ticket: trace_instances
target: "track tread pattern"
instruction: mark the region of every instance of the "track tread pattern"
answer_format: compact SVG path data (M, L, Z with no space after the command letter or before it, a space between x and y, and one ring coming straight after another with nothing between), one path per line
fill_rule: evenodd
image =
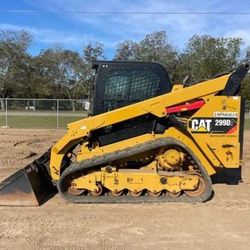
M57 184L58 191L61 197L70 202L77 203L142 203L149 202L147 203L160 202L204 202L210 198L212 194L212 185L210 177L206 172L206 170L202 167L200 162L193 152L182 143L174 138L166 138L164 139L157 139L151 142L136 145L136 146L113 152L102 156L98 156L94 158L80 162L74 163L63 172ZM110 195L105 195L97 197L87 196L74 196L67 193L62 190L62 186L63 182L67 176L79 171L88 171L98 166L103 165L116 160L121 159L132 156L136 154L144 152L153 149L171 145L177 145L183 148L194 160L198 166L204 179L206 183L206 190L201 196L197 197L189 197L184 195L177 197L171 197L164 195L157 197L146 196L148 195L137 197L133 197L125 195L119 197L115 197Z

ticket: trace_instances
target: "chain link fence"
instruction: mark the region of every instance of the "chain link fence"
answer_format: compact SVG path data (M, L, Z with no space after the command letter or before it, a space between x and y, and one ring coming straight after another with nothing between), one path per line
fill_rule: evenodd
M79 120L87 116L88 100L82 99L73 100L65 99L33 99L11 98L0 98L0 127L7 126L13 128L66 128L68 123ZM250 101L247 101L245 106L246 128L250 128Z
M12 98L2 98L0 101L0 127L7 126L13 128L66 128L68 123L78 120L87 116L86 106L88 103L88 101L83 99L72 100L66 99L34 99Z

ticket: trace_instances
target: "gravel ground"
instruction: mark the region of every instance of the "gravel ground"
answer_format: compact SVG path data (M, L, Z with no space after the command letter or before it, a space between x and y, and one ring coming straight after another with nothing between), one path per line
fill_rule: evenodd
M245 136L245 163L243 169L243 183L236 186L221 184L214 185L215 196L212 200L203 204L168 203L164 204L134 204L88 205L70 204L63 200L57 195L42 206L33 208L0 207L0 249L188 249L250 249L250 148L250 131L246 131ZM64 131L60 130L29 130L1 129L0 134L0 181L18 169L26 165L49 148L63 135Z

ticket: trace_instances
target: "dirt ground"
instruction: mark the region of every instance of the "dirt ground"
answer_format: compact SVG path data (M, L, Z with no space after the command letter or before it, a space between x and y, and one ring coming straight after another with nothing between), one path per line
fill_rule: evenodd
M57 195L42 206L34 208L0 207L0 249L136 249L237 249L250 249L250 136L250 131L246 131L245 136L245 164L243 170L243 183L236 186L221 184L214 185L215 196L211 201L201 204L168 203L164 204L136 204L88 205L70 204L63 200ZM0 181L18 169L29 163L36 157L43 153L63 135L64 131L57 130L28 130L0 129Z

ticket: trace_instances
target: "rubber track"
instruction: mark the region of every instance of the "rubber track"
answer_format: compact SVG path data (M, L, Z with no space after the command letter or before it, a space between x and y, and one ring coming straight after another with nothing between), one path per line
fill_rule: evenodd
M206 172L206 170L202 167L200 162L190 149L185 146L184 144L177 140L172 138L167 138L165 139L157 139L153 141L138 145L101 156L73 164L65 170L62 174L60 179L57 184L58 191L61 197L70 202L77 203L139 203L150 202L148 203L157 202L196 202L204 202L210 198L212 194L212 185L210 177ZM132 156L139 153L147 151L153 149L165 146L170 146L172 145L177 145L181 147L191 156L198 166L206 184L206 189L204 193L200 196L196 197L189 197L185 195L182 195L178 197L170 197L166 195L162 195L158 197L153 197L146 195L141 196L137 197L133 197L128 195L124 195L117 197L108 194L96 197L83 195L81 196L74 196L62 190L62 184L65 178L72 173L80 171L85 172L90 170L100 165L104 165L116 160L121 159Z

